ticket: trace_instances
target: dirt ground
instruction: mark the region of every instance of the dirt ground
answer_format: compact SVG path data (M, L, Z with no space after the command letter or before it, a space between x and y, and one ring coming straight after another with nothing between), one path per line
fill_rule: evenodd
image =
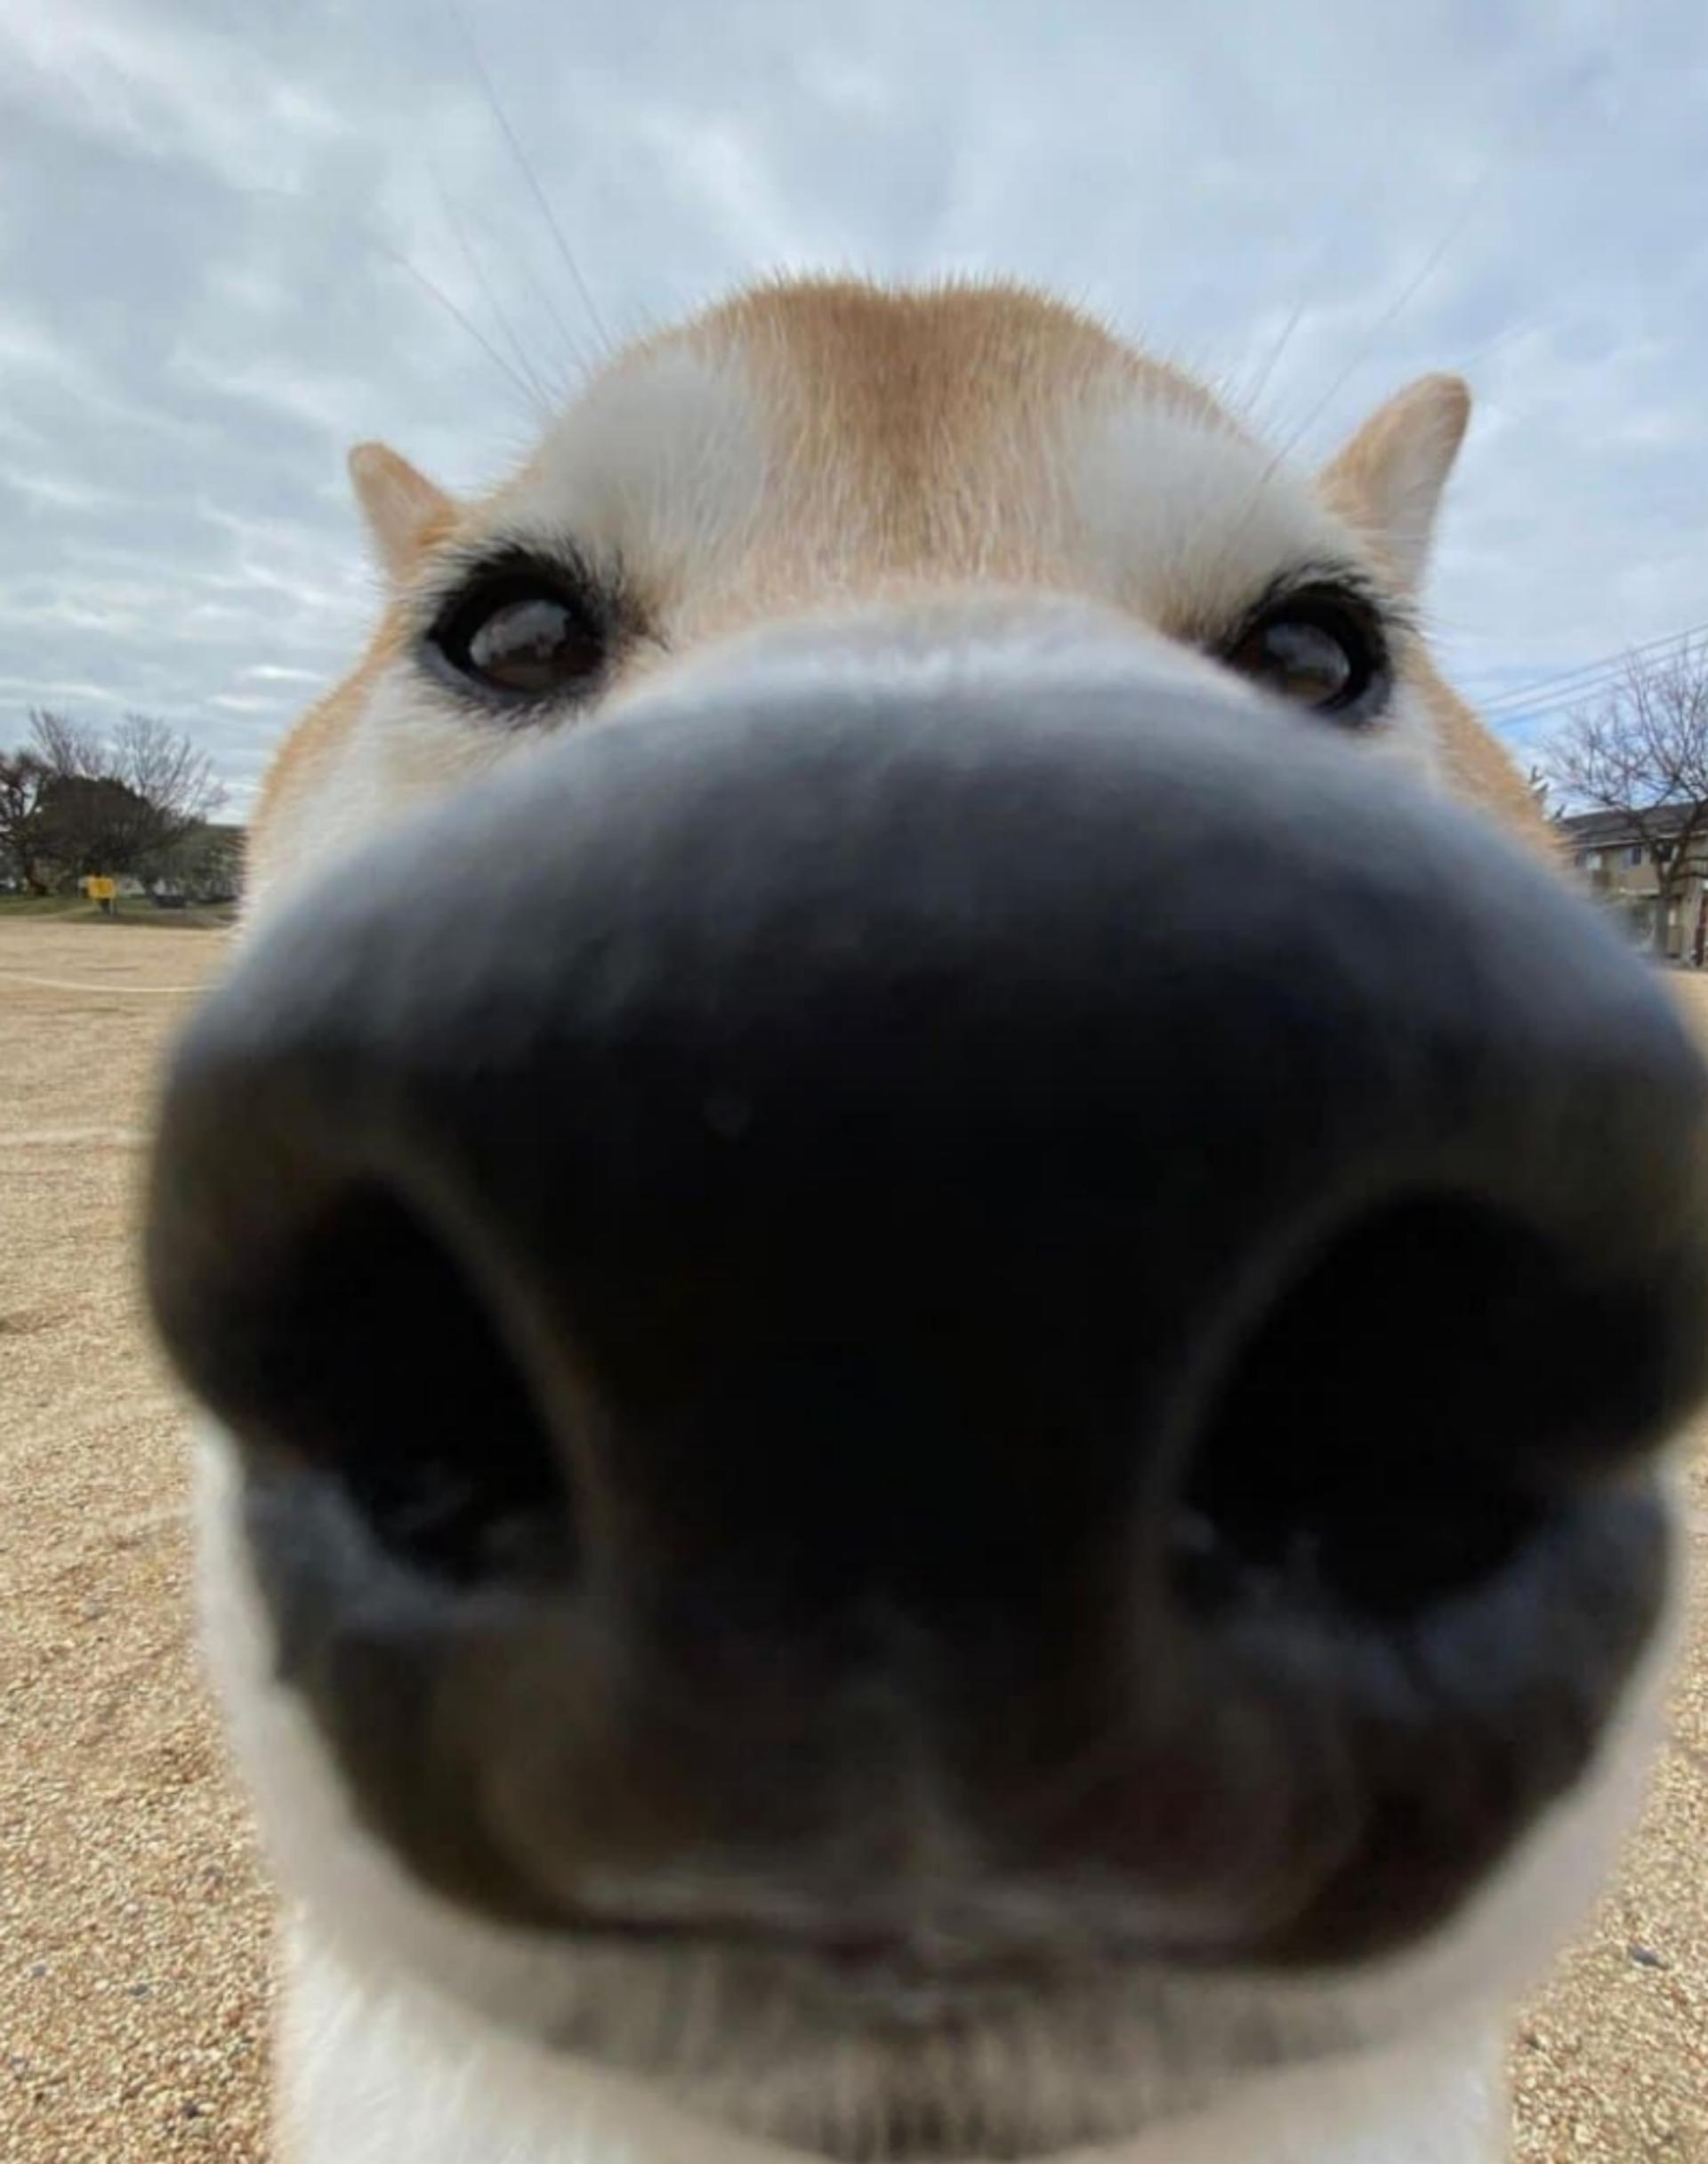
M189 1624L182 1420L142 1323L131 1241L152 1075L163 1042L222 951L216 932L0 917L0 2160L5 2164L262 2164L270 1910L243 1805L230 1785L195 1660ZM1693 1651L1646 1820L1596 1920L1520 2023L1514 2048L1518 2156L1525 2164L1708 2162L1708 1608L1698 1593ZM1698 1480L1692 1545L1708 1578L1708 1485Z

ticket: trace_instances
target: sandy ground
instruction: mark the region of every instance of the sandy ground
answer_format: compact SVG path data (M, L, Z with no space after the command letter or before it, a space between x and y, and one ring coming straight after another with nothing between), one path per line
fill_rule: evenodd
M10 2164L157 2164L185 2158L256 2164L263 2158L270 1910L244 1808L226 1772L190 1639L182 1420L141 1323L130 1239L152 1073L164 1039L222 951L215 933L0 918L0 2159ZM1514 2051L1518 2156L1528 2164L1708 2160L1708 1606L1697 1599L1694 1646L1648 1816L1599 1916L1520 2023ZM1708 1575L1708 1491L1698 1482L1693 1545Z

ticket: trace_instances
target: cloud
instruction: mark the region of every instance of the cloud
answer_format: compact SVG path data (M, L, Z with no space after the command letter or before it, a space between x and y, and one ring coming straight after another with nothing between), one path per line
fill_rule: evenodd
M1317 457L1407 376L1442 366L1470 374L1479 407L1446 517L1430 604L1448 665L1491 696L1708 618L1707 233L1692 186L1708 89L1708 19L1694 0L1651 0L1637 38L1621 11L1591 0L1451 0L1413 11L1236 0L1167 12L1101 0L1047 11L1029 0L755 0L714 12L692 0L616 10L539 0L255 8L234 0L0 0L0 739L34 702L158 710L194 732L244 797L286 717L352 657L374 592L342 472L350 438L385 435L454 487L487 479L527 446L539 400L561 396L599 351L760 270L811 263L906 276L1002 269L1051 284L1214 379L1299 458ZM513 132L561 229L550 228L514 156Z

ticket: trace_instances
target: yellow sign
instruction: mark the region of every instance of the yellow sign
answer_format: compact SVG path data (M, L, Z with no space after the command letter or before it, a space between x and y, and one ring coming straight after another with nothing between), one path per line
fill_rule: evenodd
M100 902L110 902L116 898L117 882L113 877L92 876L85 881L86 889L89 898Z

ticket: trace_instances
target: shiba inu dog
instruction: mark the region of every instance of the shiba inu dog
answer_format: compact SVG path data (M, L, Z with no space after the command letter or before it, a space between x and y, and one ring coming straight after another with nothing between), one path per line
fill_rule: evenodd
M1430 377L1385 404L1322 472L1294 473L1195 383L1034 292L791 282L759 288L616 358L490 497L456 503L388 449L359 447L351 472L389 593L369 651L280 751L254 830L248 931L175 1058L153 1176L148 1267L163 1336L203 1407L202 1580L208 1650L291 1908L278 2120L293 2164L682 2164L1096 2157L1109 2164L1462 2164L1501 2152L1503 2008L1587 1905L1640 1778L1676 1612L1664 1448L1703 1384L1704 1074L1659 987L1555 873L1527 792L1430 663L1416 613L1438 502L1468 419L1463 386Z

